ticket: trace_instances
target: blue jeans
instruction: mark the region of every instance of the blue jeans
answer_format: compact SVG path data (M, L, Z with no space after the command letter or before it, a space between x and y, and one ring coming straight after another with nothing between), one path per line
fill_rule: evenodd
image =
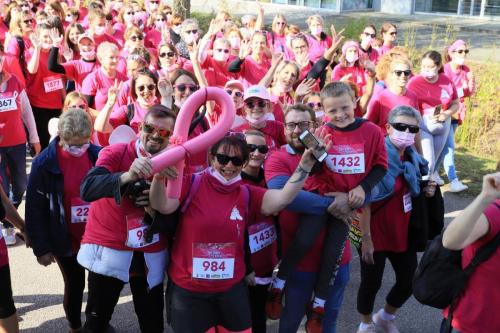
M2 180L2 187L5 193L9 196L14 206L18 207L22 201L23 196L27 186L26 161L26 144L22 144L8 147L0 147L0 154L1 158L0 167L0 177ZM5 223L5 227L11 227L10 223ZM9 177L7 174L7 168L9 171Z
M317 277L317 273L307 272L293 271L287 280L285 291L285 306L281 315L279 326L279 333L296 333L311 301L313 292ZM323 319L323 333L336 333L336 322L343 299L345 289L349 279L349 264L340 265L334 284L330 287L329 294L325 304L325 315Z
M455 145L455 134L458 127L458 123L453 121L452 121L446 143L436 163L436 170L439 170L441 162L442 163L445 171L450 182L457 178L455 165L454 161Z

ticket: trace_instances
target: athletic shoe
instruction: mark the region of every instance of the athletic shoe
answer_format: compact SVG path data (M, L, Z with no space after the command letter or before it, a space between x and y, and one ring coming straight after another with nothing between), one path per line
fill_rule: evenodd
M357 328L359 329L355 332L358 333L377 333L375 325L373 323L369 323L367 328L363 329Z
M3 236L4 236L6 245L15 245L17 241L16 239L15 230L15 229L11 227L12 228L7 228L2 230Z
M265 306L265 310L266 314L269 319L275 320L279 319L283 308L282 302L283 294L283 289L273 288L269 290Z
M442 179L438 173L439 172L434 172L431 177L431 179L435 181L438 184L436 185L443 186L445 183L443 179Z
M400 333L398 329L395 325L393 320L390 321L384 320L380 317L380 313L384 310L380 309L375 315L373 315L372 319L375 325L375 327L380 329L384 331L384 333Z
M450 186L450 191L455 193L464 191L468 189L468 186L464 184L457 179L455 179L451 181Z
M322 333L322 321L324 316L324 312L325 312L323 307L312 307L308 314L308 318L306 322L305 327L307 333Z

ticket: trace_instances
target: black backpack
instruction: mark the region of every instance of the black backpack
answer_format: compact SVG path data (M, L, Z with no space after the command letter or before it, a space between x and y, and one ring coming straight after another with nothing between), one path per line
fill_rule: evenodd
M462 255L462 251L450 250L443 247L442 242L442 234L433 239L428 245L423 255L415 273L413 280L413 294L418 301L422 304L441 309L450 306L447 325L451 325L451 318L456 302L464 289L469 278L477 266L489 259L496 250L500 244L500 231L491 241L479 248L469 265L463 269L461 263ZM500 205L496 205L500 210Z

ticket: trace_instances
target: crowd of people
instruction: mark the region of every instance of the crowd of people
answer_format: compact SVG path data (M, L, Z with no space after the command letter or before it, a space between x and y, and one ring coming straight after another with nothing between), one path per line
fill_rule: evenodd
M16 244L16 227L41 266L57 264L64 280L63 306L70 332L113 332L110 321L124 285L129 283L140 330L144 333L164 332L167 322L176 333L230 332L266 332L266 319L279 319L279 333L296 333L306 314L306 332L334 333L348 281L352 250L359 252L361 274L356 304L360 319L358 333L397 333L396 313L412 295L412 281L417 265L417 254L443 229L444 207L439 173L443 166L453 193L468 189L458 178L454 163L454 136L459 125L467 120L465 99L475 94L474 74L465 64L470 47L462 40L453 41L443 53L433 50L423 53L415 71L407 49L398 45L398 28L392 23L365 26L356 39L348 40L333 26L328 28L320 15L309 16L306 29L287 22L285 15L277 14L266 31L263 7L257 2L257 14L236 18L220 10L204 33L196 19L179 17L165 0L11 0L0 3L0 163L2 233L0 237L0 332L15 333L19 331L6 246ZM153 158L185 142L173 134L178 114L192 94L207 87L218 87L231 97L236 115L230 131L204 152L188 154L181 169L171 166L154 173ZM481 245L494 238L500 229L500 173L485 176L481 195L443 232L444 247L463 251L464 267ZM465 293L454 308L452 327L458 333L500 332L500 321L492 309L500 304L500 285L494 280L499 272L500 253L498 249L491 259L475 271ZM221 121L223 108L213 101L205 101L190 120L188 140L204 134ZM374 313L374 304L388 259L397 275L383 307ZM179 198L167 195L173 180L182 182ZM89 288L84 322L80 319L85 285ZM25 220L16 212L26 192ZM27 153L34 157L28 179L26 171Z

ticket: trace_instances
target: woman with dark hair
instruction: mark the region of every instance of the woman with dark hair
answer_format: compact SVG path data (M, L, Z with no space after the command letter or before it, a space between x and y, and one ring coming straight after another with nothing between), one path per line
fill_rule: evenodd
M384 55L386 53L390 50L395 46L396 46L397 34L397 26L391 23L384 23L381 28L380 33L383 40L383 44L380 50L380 56Z
M72 23L66 27L66 31L64 35L64 46L66 50L71 50L71 52L66 51L72 56L70 58L66 58L66 54L63 53L67 61L80 59L80 51L78 45L79 36L85 33L85 29L78 23L74 22L76 23Z
M247 288L243 278L253 270L245 264L245 229L257 214L271 215L278 212L293 200L300 190L315 161L311 149L305 152L297 169L282 190L267 190L254 186L244 185L240 182L242 169L249 157L249 150L243 135L229 134L210 148L211 167L201 174L184 178L181 199L170 199L166 197L165 178L177 177L175 169L171 167L154 176L150 194L150 201L153 208L164 214L170 214L182 205L181 219L177 228L169 269L169 275L173 283L170 298L172 325L176 332L204 332L218 326L230 331L251 332L251 319Z
M363 32L359 35L360 41L360 50L361 56L364 56L375 64L377 63L379 56L378 51L372 47L372 42L376 37L377 31L374 25L368 25L364 27Z

